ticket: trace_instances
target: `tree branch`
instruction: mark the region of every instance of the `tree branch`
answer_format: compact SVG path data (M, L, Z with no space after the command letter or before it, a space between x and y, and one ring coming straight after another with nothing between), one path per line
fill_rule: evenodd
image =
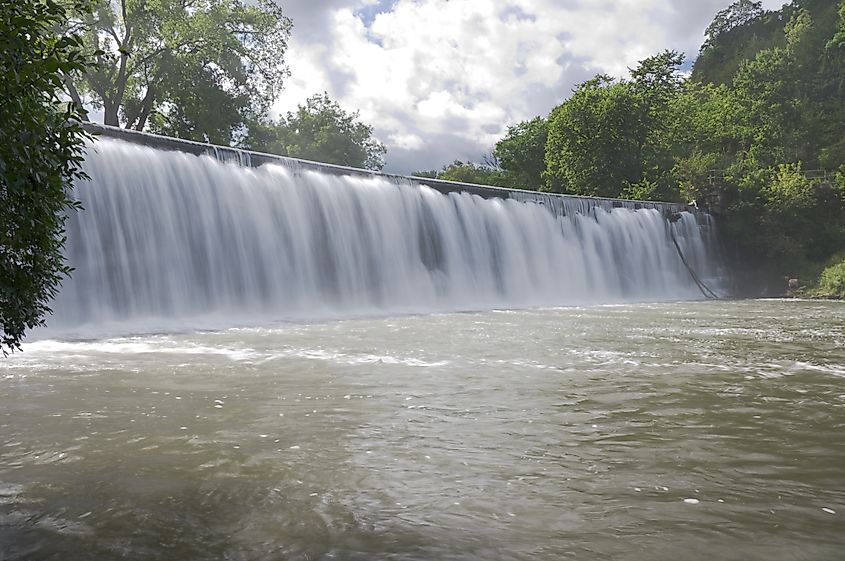
M150 85L141 105L141 110L135 130L142 131L144 128L153 108L153 102L155 95L155 85Z
M126 117L126 129L136 128L136 130L142 130L145 124L146 119L150 113L155 95L155 84L149 84L145 95L140 104L130 113Z
M79 109L81 115L85 121L88 121L88 113L84 106L80 95L71 78L66 74L62 72L62 79L69 94L73 102Z

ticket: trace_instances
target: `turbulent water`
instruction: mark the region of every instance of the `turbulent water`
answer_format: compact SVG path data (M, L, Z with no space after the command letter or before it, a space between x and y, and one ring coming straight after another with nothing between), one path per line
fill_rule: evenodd
M68 251L75 275L63 288L48 327L0 364L0 561L83 560L532 560L830 560L843 558L845 535L845 305L795 301L681 302L703 297L689 269L716 287L718 267L708 216L684 213L673 223L656 209L614 208L612 202L527 195L501 200L439 191L388 178L327 175L295 166L266 165L252 168L105 139L90 150L85 166L92 180L76 186L85 211L70 217Z
M543 205L454 193L446 196L432 189L376 177L337 176L281 165L246 168L184 153L163 151L103 138L89 152L85 167L92 181L80 184L76 191L86 210L70 217L68 251L75 273L62 292L50 327L102 326L113 323L167 325L167 320L193 326L201 319L212 323L287 318L339 317L360 314L460 310L699 298L703 297L672 243L673 234L697 275L707 278L717 274L709 225L686 212L672 225L655 209L606 208L610 204L583 199L555 199L556 213Z
M473 560L762 561L843 559L845 536L845 304L831 302L747 301L645 304L369 318L93 340L41 340L0 363L0 559L6 561L143 559L148 560Z

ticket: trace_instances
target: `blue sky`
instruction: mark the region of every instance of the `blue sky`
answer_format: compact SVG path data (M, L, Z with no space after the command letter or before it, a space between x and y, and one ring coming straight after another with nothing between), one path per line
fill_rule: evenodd
M380 0L374 3L362 6L354 11L354 15L360 19L367 26L371 25L378 14L383 13L390 12L398 0Z
M510 125L548 112L567 97L576 84L598 73L622 76L641 59L668 48L687 53L689 67L702 41L703 31L718 11L728 6L730 0L277 0L295 24L291 44L285 60L292 72L274 109L277 114L292 110L312 94L326 91L347 110L360 110L361 120L373 126L377 137L388 146L386 171L402 173L439 168L455 159L481 161ZM766 9L778 9L782 1L764 0Z

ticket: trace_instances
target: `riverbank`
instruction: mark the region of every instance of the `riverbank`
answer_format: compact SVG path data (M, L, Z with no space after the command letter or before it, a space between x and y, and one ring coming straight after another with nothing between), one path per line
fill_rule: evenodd
M801 284L800 279L789 279L787 297L804 298L826 300L845 300L845 258L841 252L828 261L828 265L818 273L812 276L814 280L807 284Z

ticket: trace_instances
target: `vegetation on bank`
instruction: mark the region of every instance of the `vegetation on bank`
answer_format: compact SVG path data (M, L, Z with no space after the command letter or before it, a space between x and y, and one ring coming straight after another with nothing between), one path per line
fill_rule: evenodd
M845 0L796 0L771 13L762 9L761 2L738 0L719 13L706 31L706 39L689 77L682 72L683 56L668 50L641 61L626 80L599 75L577 86L570 97L548 115L512 126L482 165L456 161L437 172L425 172L428 176L508 187L597 196L694 202L717 215L725 244L725 256L755 290L768 284L770 290L785 291L784 278L802 278L815 271L833 254L845 248Z
M816 266L808 270L803 271L799 278L789 280L788 296L802 298L837 299L845 299L845 252L840 252L832 257L827 263Z
M842 259L841 261L824 269L820 276L820 280L816 295L823 296L828 296L845 299L845 259Z
M42 324L62 279L70 272L63 256L65 216L79 206L71 197L71 181L82 176L81 168L84 134L79 124L79 107L61 101L62 76L75 76L87 69L81 38L78 34L57 35L54 29L66 20L70 8L87 9L88 1L75 0L73 4L34 0L0 0L0 121L0 266L0 354L18 348L26 331Z

